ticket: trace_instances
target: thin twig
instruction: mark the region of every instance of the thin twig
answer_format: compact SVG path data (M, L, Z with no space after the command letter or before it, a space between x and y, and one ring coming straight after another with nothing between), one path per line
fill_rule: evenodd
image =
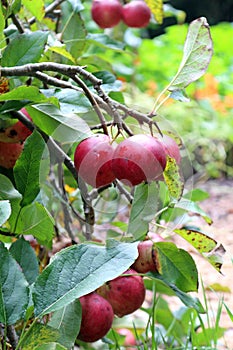
M16 16L16 15L12 13L10 17L11 17L13 23L17 28L20 34L23 34L25 32L24 28L22 24Z

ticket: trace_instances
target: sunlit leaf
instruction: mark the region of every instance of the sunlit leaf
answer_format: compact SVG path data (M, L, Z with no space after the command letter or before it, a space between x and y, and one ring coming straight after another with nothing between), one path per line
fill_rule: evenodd
M40 21L43 19L45 11L44 6L44 0L38 0L34 1L28 0L22 0L22 3L32 14L34 16Z
M11 214L11 206L9 200L1 200L0 203L0 226L4 224L10 216Z
M163 0L145 0L145 1L150 9L156 20L158 24L162 24L163 22Z
M182 90L191 83L200 78L206 71L211 59L213 52L212 41L209 26L205 17L202 17L195 20L190 24L184 47L182 60L179 69L168 90L171 91L178 90Z
M163 173L164 179L168 188L171 198L178 200L181 198L183 192L184 186L184 184L181 177L179 167L176 162L174 158L167 156L167 162L166 167Z
M47 325L42 324L38 323L36 323L31 327L30 327L26 334L23 338L23 340L20 345L23 350L30 350L35 349L38 347L36 346L41 346L48 343L56 342L59 337L59 331Z
M225 253L225 249L222 245L218 245L217 241L210 237L204 233L193 229L191 228L184 228L182 229L175 229L174 231L186 240L200 253L205 257L216 270L220 272L221 270L222 265L223 261L223 257Z
M0 101L19 100L26 100L34 102L44 102L49 100L41 93L37 87L33 86L20 86L16 88L11 90L11 91L4 94L0 95Z

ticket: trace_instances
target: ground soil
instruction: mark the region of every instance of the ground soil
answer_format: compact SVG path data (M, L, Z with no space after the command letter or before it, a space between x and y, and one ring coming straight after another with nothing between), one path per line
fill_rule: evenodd
M211 180L204 183L199 183L197 187L206 190L209 194L209 198L200 203L201 208L212 218L213 224L209 226L203 219L196 217L192 218L201 229L223 245L226 251L222 265L221 274L214 269L210 264L180 238L175 238L177 244L181 247L183 246L190 251L197 265L200 277L203 281L211 310L212 308L213 321L215 317L219 302L222 298L233 314L233 180L224 180ZM218 350L223 349L233 349L233 323L226 311L225 307L223 307L220 321L220 325L226 328L227 330L224 337L219 344ZM203 300L202 292L200 287L199 297ZM212 290L208 290L210 286Z

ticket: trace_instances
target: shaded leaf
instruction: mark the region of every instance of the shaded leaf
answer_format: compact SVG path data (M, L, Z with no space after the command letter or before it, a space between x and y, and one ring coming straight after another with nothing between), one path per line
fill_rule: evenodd
M194 308L198 313L205 313L206 311L202 305L199 299L195 297L193 297L182 291L178 289L175 285L169 284L170 287L184 304L188 307L190 308Z
M48 33L43 31L37 31L33 32L21 34L16 37L8 44L6 48L3 52L2 59L2 66L10 66L8 67L18 66L30 63L34 63L38 62L44 50L44 46L47 41Z
M20 345L23 350L27 350L38 349L36 348L45 344L56 342L59 337L59 331L49 326L38 323L35 323L34 325L30 327L23 339Z
M158 24L162 24L163 22L164 13L163 12L163 0L145 0L146 3L150 9L156 20Z
M153 247L157 270L161 276L161 279L169 283L176 285L180 289L185 292L192 291L197 291L198 287L198 275L196 265L193 259L189 253L182 249L177 248L174 243L166 242L157 242L159 243L154 243Z
M172 199L179 200L181 197L183 192L184 186L183 179L181 178L179 166L177 164L174 158L167 156L167 160L166 167L163 173L163 176L166 184L168 188L169 194Z
M11 206L9 200L1 200L0 203L0 226L4 224L7 221L11 214Z
M92 136L92 132L86 122L81 118L74 114L66 114L61 112L56 106L48 104L38 104L26 108L35 123L41 130L50 135L56 140L68 143L79 142L88 137Z
M189 102L190 100L186 95L184 91L182 90L176 90L172 91L172 92L169 97L179 101L182 102Z
M35 308L35 315L40 316L58 310L72 302L76 299L95 290L107 281L112 279L118 276L126 270L134 261L138 255L137 242L133 243L119 243L117 242L106 247L89 244L81 244L67 248L56 254L53 260L43 271L36 281L33 290L33 297Z
M23 274L20 270L18 265L9 252L0 241L0 322L6 325L10 325L15 323L22 318L28 303L29 295L29 291L27 282Z
M36 130L26 140L24 144L24 149L21 155L17 161L14 167L14 176L16 184L17 190L21 193L23 197L21 203L21 207L32 203L37 196L40 191L40 175L46 170L41 168L41 163L42 157L45 152L46 145L41 135Z
M58 330L59 330L60 336L58 339L58 342L63 345L70 350L74 344L80 329L81 322L82 316L82 310L80 302L76 300L63 308L59 310L54 312L51 319L48 324L50 326Z
M9 251L14 258L18 263L21 268L28 283L30 284L34 283L39 273L39 265L37 257L34 250L31 246L29 242L27 241L22 237L21 237L12 244Z
M109 36L105 34L100 33L88 33L87 37L86 38L87 42L92 43L90 44L95 44L104 48L109 48L113 50L121 51L124 49L124 45L122 42L114 40Z
M184 47L183 52L183 57L180 66L176 75L172 81L169 87L168 91L180 90L184 89L188 85L201 77L206 71L211 59L213 52L212 41L209 26L205 17L202 17L197 19L190 23L189 28Z
M19 234L29 235L33 235L40 243L50 247L54 234L54 220L44 206L37 202L31 204L22 208L19 215L15 232Z
M132 205L130 215L128 227L128 233L133 235L133 237L137 240L147 233L149 228L149 224L155 216L157 210L158 202L158 187L156 183L152 182L151 184L147 184L143 183L137 186L136 186Z
M218 246L218 242L204 233L190 228L183 228L181 229L175 229L174 231L186 240L206 258L216 270L220 272L222 265L223 261L223 257L225 253L225 248L221 245Z

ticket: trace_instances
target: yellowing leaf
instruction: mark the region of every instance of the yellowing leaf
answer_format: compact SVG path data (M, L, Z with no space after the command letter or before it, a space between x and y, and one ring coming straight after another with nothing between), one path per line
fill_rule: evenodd
M22 0L23 5L31 12L33 16L35 16L40 22L43 18L45 13L44 5L44 1L42 0L30 1L32 0Z
M166 167L163 174L164 178L165 181L169 191L170 196L174 199L178 200L181 198L183 191L184 184L181 178L178 165L176 163L175 159L167 156L167 162Z
M163 22L163 0L145 0L146 3L150 9L156 20L158 24L162 24Z
M216 270L220 272L222 265L223 261L223 257L225 253L225 249L222 245L218 245L217 241L210 237L204 233L193 229L184 228L182 229L178 229L174 230L174 231L186 240L200 253L205 257Z

